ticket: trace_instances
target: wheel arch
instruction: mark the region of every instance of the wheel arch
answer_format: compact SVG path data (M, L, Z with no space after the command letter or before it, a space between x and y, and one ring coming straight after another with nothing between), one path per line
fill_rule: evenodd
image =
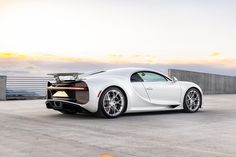
M128 97L124 89L121 87L117 85L111 85L107 87L103 90L102 91L99 96L99 101L97 102L100 102L101 98L101 96L108 88L115 87L119 89L123 92L124 96L125 96L126 104L124 111L124 113L125 113L128 107Z
M192 89L196 89L200 94L201 100L200 109L202 106L202 97L203 93L202 92L198 87L192 86L188 88L185 93L183 99L183 104L185 99L187 92L188 94L188 91Z

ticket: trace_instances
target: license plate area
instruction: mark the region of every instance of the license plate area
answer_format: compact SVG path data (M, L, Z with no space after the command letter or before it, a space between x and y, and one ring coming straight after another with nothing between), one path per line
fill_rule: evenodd
M53 93L53 97L57 97L68 98L69 97L68 94L64 91L57 91L54 95Z

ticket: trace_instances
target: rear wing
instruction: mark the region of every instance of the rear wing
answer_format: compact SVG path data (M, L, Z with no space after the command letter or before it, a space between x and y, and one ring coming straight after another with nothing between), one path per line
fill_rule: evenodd
M49 73L51 74L47 74L53 76L57 82L59 82L65 80L75 80L79 77L77 76L84 74L82 73Z

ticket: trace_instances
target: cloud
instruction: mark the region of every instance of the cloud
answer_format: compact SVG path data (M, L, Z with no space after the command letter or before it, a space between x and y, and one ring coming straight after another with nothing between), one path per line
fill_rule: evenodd
M92 63L99 63L114 64L112 63L121 64L137 63L150 64L156 64L157 60L155 55L149 55L143 54L139 55L135 54L123 54L115 53L103 55L94 56L92 55L78 57L74 57L63 55L48 54L40 53L27 54L25 53L2 52L1 52L0 53L0 59L17 60L22 60L34 62L45 61L66 62L66 63L70 62L74 62L87 63L87 62Z
M186 70L190 70L213 73L231 75L235 75L236 68L236 59L215 58L195 59L189 60L178 58L164 62L160 60L155 56L147 55L146 56L141 54L140 55L124 54L115 54L106 56L102 56L95 58L80 58L64 56L60 56L44 54L28 54L20 53L0 52L0 75L32 75L39 76L57 72L83 72L97 70L114 68L123 67L142 67L153 68L158 70L166 74L168 68L177 68Z
M219 52L213 52L209 55L212 57L216 57L221 55L221 53Z
M109 63L81 62L68 62L52 61L54 60L48 61L29 61L21 60L5 59L1 59L0 57L0 75L28 75L41 76L45 76L49 73L64 72L82 72L106 69L125 67L143 67L155 69L164 73L167 73L167 69L172 68L177 69L190 70L202 72L221 74L228 75L235 75L236 67L230 67L222 66L222 64L215 64L207 63L197 64L191 63L187 64L183 63L183 64L178 63L178 64L173 63L169 64L162 63L158 64L131 63Z

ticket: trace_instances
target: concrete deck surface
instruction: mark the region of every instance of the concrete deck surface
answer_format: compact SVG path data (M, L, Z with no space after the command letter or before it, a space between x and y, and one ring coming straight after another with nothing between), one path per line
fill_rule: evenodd
M193 114L183 113L180 111L168 111L151 113L133 114L129 114L116 119L103 119L88 115L81 114L75 115L64 115L53 110L46 109L43 100L5 101L0 101L0 157L63 157L99 157L103 154L111 154L118 157L131 157L135 156L142 157L170 156L203 157L220 156L225 157L229 156L236 157L236 95L209 95L204 97L205 104L199 112Z

